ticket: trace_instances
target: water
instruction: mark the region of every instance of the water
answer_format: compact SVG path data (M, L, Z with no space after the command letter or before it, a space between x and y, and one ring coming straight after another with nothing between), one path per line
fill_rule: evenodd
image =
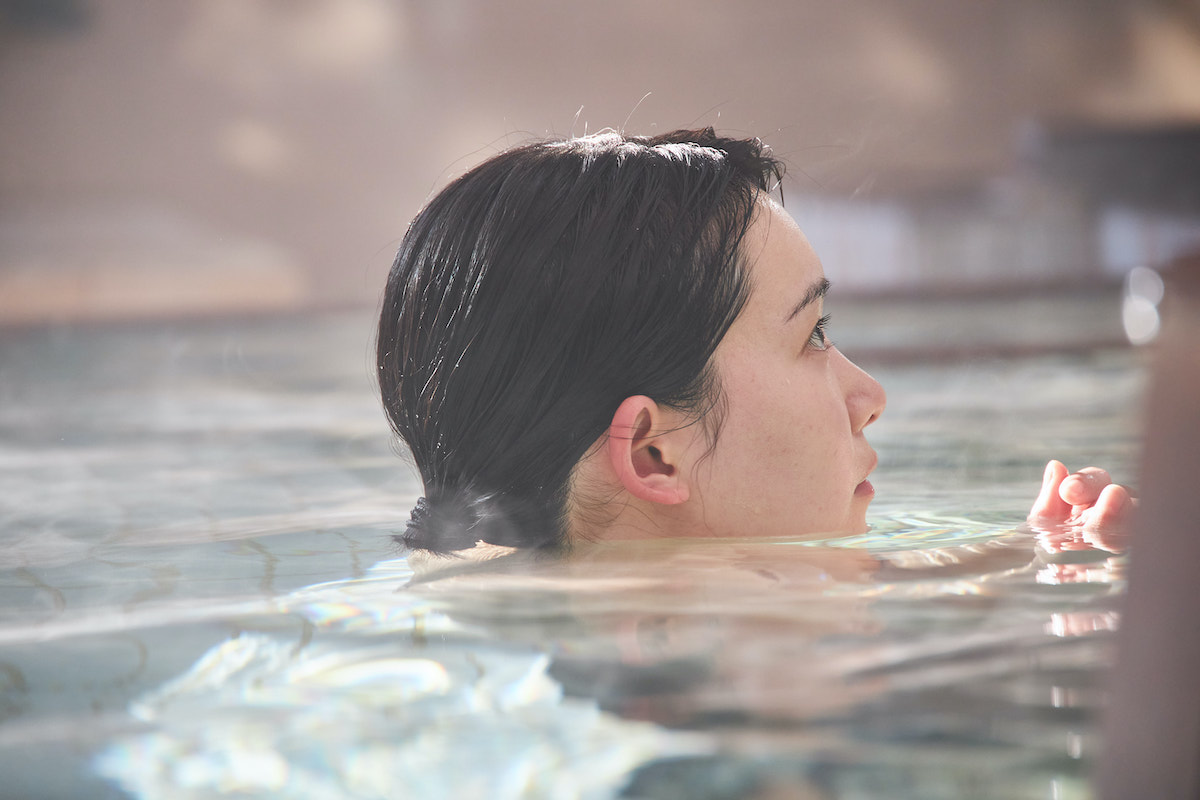
M1098 550L1049 553L1017 525L1036 494L1045 458L1104 465L1131 481L1141 379L1137 353L1126 351L869 368L889 390L889 409L870 437L881 458L870 534L838 540L666 542L594 548L570 563L506 561L414 579L414 566L390 543L420 489L390 443L370 384L369 319L351 315L319 319L7 331L0 347L0 793L14 797L246 797L1088 798L1087 772L1103 754L1097 724L1123 583L1123 559Z

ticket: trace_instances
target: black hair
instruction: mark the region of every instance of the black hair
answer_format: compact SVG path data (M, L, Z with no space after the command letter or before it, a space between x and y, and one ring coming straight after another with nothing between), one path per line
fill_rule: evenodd
M660 404L701 415L715 404L720 392L709 359L747 300L750 290L740 248L761 193L773 190L784 168L757 139L722 138L710 128L638 138L607 132L579 138L526 144L499 154L458 178L433 198L411 222L387 280L377 340L378 379L390 425L409 448L426 490L400 542L410 547L445 553L471 547L478 541L517 547L552 548L565 544L565 515L573 468L608 426L624 398L644 394Z

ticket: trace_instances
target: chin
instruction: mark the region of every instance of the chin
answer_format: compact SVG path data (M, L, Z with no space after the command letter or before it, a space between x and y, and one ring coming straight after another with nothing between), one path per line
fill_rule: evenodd
M856 503L856 507L852 512L848 519L848 523L845 530L849 533L856 534L865 533L871 529L866 519L866 513L868 503Z

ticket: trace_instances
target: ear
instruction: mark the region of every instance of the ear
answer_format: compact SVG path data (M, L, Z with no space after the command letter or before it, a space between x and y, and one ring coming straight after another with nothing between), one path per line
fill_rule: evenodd
M678 429L677 415L665 413L653 400L645 396L632 396L624 400L615 413L608 434L607 447L613 470L627 491L640 499L663 504L677 504L685 502L689 496L689 489L680 468L685 449L685 434L689 432Z

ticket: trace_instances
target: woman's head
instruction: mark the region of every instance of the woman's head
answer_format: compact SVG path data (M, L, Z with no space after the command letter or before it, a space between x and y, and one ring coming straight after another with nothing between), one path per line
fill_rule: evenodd
M654 516L654 528L642 527L643 534L791 536L820 532L860 532L866 528L866 512L874 492L867 478L878 461L863 432L882 412L886 400L879 384L842 355L827 338L823 298L829 286L819 259L795 222L776 203L763 198L741 246L752 288L748 301L716 349L712 362L722 387L724 410L719 443L708 453L669 427L669 417L648 427L667 431L657 443L651 435L639 443L655 447L660 460L674 470L657 469L660 485L684 490L671 505L637 509L642 517ZM626 454L623 442L609 442L609 468L636 497L643 482L622 471L625 461L636 463L637 452ZM632 515L622 535L629 537L640 525ZM642 413L653 420L654 409L646 405ZM645 405L635 397L627 405Z
M390 422L411 451L427 494L403 538L411 546L446 551L471 547L476 542L546 548L564 544L567 532L594 536L631 507L646 502L665 509L687 503L663 478L687 479L665 453L690 442L689 471L718 449L725 394L714 354L752 295L747 234L768 209L762 200L784 171L757 140L722 139L710 129L643 138L608 134L523 146L498 155L453 182L426 206L409 227L389 277L379 329L378 362L381 391Z

